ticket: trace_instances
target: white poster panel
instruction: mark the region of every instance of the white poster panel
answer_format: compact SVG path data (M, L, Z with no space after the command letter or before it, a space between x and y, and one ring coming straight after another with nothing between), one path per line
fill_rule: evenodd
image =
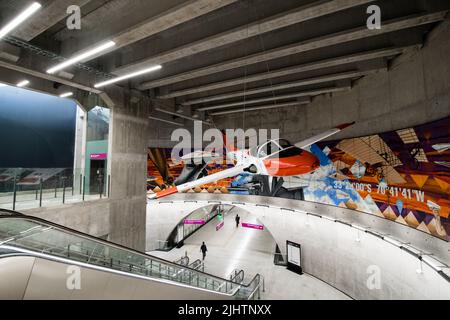
M289 243L287 247L288 251L288 262L297 266L301 267L300 255L301 255L300 251L300 247L294 246L290 244Z

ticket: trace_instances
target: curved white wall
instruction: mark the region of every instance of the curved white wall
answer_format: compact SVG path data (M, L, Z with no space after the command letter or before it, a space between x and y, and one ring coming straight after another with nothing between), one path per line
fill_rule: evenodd
M155 239L155 231L161 240L165 239L181 219L197 208L215 203L212 199L219 200L224 204L233 204L255 215L271 233L283 252L287 239L302 244L302 261L304 270L341 290L355 299L450 299L449 268L445 269L447 279L431 266L445 266L445 261L448 265L450 244L434 237L406 226L373 216L346 209L299 201L292 201L283 199L246 196L197 194L179 194L162 201L152 201L148 203L147 231L148 239ZM370 289L367 283L374 271L380 270L380 288ZM422 256L427 263L419 261L418 256L411 254L408 250ZM359 230L360 227L370 228L370 233ZM165 221L163 229L158 226L158 221ZM433 258L423 253L434 254Z

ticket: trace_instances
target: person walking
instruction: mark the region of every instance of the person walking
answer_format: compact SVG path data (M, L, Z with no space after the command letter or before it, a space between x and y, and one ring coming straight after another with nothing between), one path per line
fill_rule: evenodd
M203 260L205 260L206 254L207 250L208 252L205 242L203 242L201 247L200 250L201 251L203 256Z
M236 228L238 228L240 224L240 216L237 214L235 218L236 224Z

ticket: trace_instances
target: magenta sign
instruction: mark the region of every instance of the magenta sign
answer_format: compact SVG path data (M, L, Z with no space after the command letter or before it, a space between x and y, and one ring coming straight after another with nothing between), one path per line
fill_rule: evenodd
M216 231L219 231L224 225L224 221L223 221L216 226Z
M184 219L184 224L187 225L201 225L205 224L205 220L200 219L196 220L192 220L186 219L185 221Z
M247 228L255 229L260 230L264 230L264 226L263 225L259 225L247 223L242 223L242 227Z
M107 153L99 153L97 154L91 154L90 157L91 160L106 160L107 158Z

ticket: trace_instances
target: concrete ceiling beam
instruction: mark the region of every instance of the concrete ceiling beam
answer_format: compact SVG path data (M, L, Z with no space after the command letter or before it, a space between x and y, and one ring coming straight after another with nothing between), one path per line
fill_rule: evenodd
M221 33L157 55L153 57L142 59L126 65L117 68L111 71L115 74L121 75L155 64L162 64L180 59L202 52L233 43L263 34L320 17L372 2L374 0L335 0L331 1L320 1L286 12L240 27Z
M429 14L414 15L391 20L383 22L383 25L381 29L370 30L365 26L303 41L298 43L277 48L263 52L205 67L160 79L145 82L138 86L140 90L145 90L163 86L205 76L258 63L280 58L309 51L332 46L381 35L422 25L428 24L444 20L449 11L445 10Z
M98 94L102 92L101 91L93 87L88 86L81 83L63 78L58 76L50 75L45 72L40 71L24 67L13 63L0 60L0 67L20 72L25 75L28 75L46 80L59 83L89 92Z
M353 79L358 78L374 73L379 72L383 70L387 70L386 65L384 68L380 68L364 71L360 71L356 70L345 72L332 74L311 78L304 79L296 81L289 82L243 91L234 92L192 100L187 101L182 104L184 105L191 105L232 98L257 94L266 92L270 92L315 84L337 81L345 79Z
M343 65L376 59L396 56L404 52L411 47L400 47L396 48L387 48L379 50L363 52L350 55L323 60L296 66L293 66L277 70L246 76L248 77L234 79L213 83L207 84L203 86L197 87L171 92L167 94L158 96L159 99L168 99L215 90L233 86L275 78L296 74Z
M230 114L237 113L241 113L245 112L254 111L264 110L277 108L292 107L296 107L307 104L311 103L311 98L307 98L307 99L301 101L297 101L277 104L277 103L255 107L249 107L237 109L223 111L215 112L208 114L211 116L217 116Z
M251 100L245 100L229 103L217 105L210 106L196 109L199 111L206 111L222 109L243 105L255 104L260 103L272 101L276 101L296 98L303 97L307 97L316 96L322 94L335 92L340 91L346 91L351 89L351 85L340 87L331 87L311 90L305 91L289 94L259 98Z
M2 59L13 62L17 62L20 59L21 49L15 46L9 44L5 42L0 42L0 59Z
M26 41L30 41L38 36L62 20L67 17L67 8L72 5L75 5L81 7L90 2L92 0L53 0L50 4L44 7L36 13L36 15L22 26L15 31L12 35L16 37Z
M110 35L101 40L95 39L95 42L88 45L75 45L65 46L70 48L73 55L92 49L102 44L107 40L113 41L117 44L108 50L90 59L91 60L97 57L129 45L156 34L211 12L238 1L236 0L189 0L156 16L151 17L119 33Z

